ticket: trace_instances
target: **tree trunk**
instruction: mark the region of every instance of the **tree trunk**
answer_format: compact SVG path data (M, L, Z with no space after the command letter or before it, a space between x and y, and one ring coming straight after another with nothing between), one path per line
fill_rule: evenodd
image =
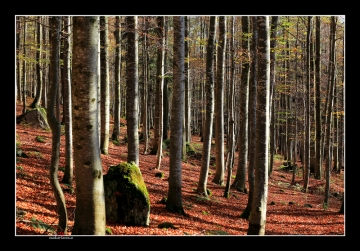
M183 130L182 125L184 110L184 83L185 79L184 72L184 61L185 57L184 44L184 16L173 16L174 28L174 42L173 49L174 53L173 68L173 95L171 112L170 131L170 156L169 179L169 183L168 198L166 204L166 208L171 211L183 215L185 214L182 203L182 189L181 185L182 179L182 140Z
M201 167L198 185L196 192L203 195L206 197L208 196L207 191L207 185L208 173L210 161L210 154L212 137L212 133L214 110L214 78L213 63L214 53L216 26L216 16L210 16L210 24L208 41L207 45L206 62L206 87L205 85L206 93L206 116L204 124L203 139L203 145L202 154Z
M112 135L111 139L118 142L120 137L120 123L121 113L120 115L121 109L121 82L120 84L121 76L121 23L120 16L116 16L115 27L114 35L116 43L115 62L115 95L114 99L115 104L114 111L114 126Z
M138 44L137 21L137 16L127 16L126 19L127 28L128 48L126 58L127 63L126 72L126 115L127 125L128 147L128 154L127 161L128 163L133 162L139 167L139 149L138 126Z
M67 214L65 198L58 179L58 171L60 155L60 122L56 119L55 112L55 99L57 87L59 84L59 79L58 75L59 67L60 59L59 61L60 39L60 23L61 17L57 16L53 16L51 19L51 42L50 40L51 48L51 58L50 81L49 104L48 108L47 115L48 122L52 132L52 151L50 171L50 183L56 200L57 206L57 212L59 215L59 222L57 232L64 234L67 232L67 222L68 218Z
M212 181L216 184L222 185L224 181L224 172L225 168L224 163L224 96L224 66L226 46L226 16L219 16L219 38L217 50L217 56L218 56L216 73L215 102L215 110L216 108L215 117L215 122L216 160L216 172L214 177Z
M252 210L252 205L254 196L255 184L255 176L254 172L255 166L255 151L256 129L256 109L257 105L256 103L257 93L258 71L258 54L257 49L258 45L258 36L257 17L253 16L252 19L252 34L251 53L252 57L251 66L251 80L249 86L249 118L248 122L249 134L249 154L248 177L248 182L249 186L248 199L247 205L240 217L243 218L248 219Z
M249 50L250 52L250 41L248 37L250 30L250 24L248 16L242 16L242 31L243 35L242 42L242 51L243 55L242 60L242 65L240 91L240 118L238 142L239 149L238 166L236 176L233 185L238 191L246 193L248 192L246 186L246 172L248 156L248 114L249 92L249 83L250 61Z
M334 88L336 63L335 61L336 27L336 23L337 21L335 16L331 16L330 33L330 55L329 61L330 79L330 83L329 102L327 108L326 126L327 130L326 141L326 147L327 151L325 163L326 163L325 169L326 175L325 191L324 204L327 208L329 204L330 188L330 178L332 158L331 157L331 149L330 144L331 142L330 138L331 131L331 125L333 105Z
M158 128L155 127L155 133L157 133L158 143L157 156L156 169L160 170L161 164L162 153L163 131L163 93L164 71L164 61L165 47L164 49L165 43L165 33L164 24L165 16L157 16L158 30L158 34L159 42L157 62L157 94L158 100L157 104L158 104L157 108L158 116L156 119L158 120Z
M64 102L64 111L63 109L65 124L65 170L62 182L67 184L72 185L73 179L73 151L72 118L72 113L71 109L72 105L71 94L71 89L70 68L71 64L70 59L71 48L70 47L70 16L64 16L64 28L65 32L64 37L64 57L63 61L64 65L63 68L63 72Z
M102 154L108 155L109 141L110 112L110 108L109 85L109 74L108 51L108 16L100 16L100 44L101 48L100 53L100 62L101 72L100 76L101 80L101 89L100 87L101 95L101 136L100 149Z
M23 114L26 113L26 95L27 97L26 90L27 87L26 80L27 82L26 77L26 43L25 45L26 40L26 36L27 22L24 22L24 25L23 30L24 28L23 35L23 54L24 60L23 58L22 73L22 97L23 107L22 112ZM25 16L24 19L25 21Z
M310 42L312 26L311 24L312 22L312 18L310 15L308 18L307 36L307 40L306 42L307 46L306 58L307 56L306 63L306 74L307 78L306 87L306 108L305 119L306 123L305 130L305 155L304 157L305 161L304 178L304 182L303 189L306 194L308 187L310 175L310 127L311 129L310 120L310 81L311 83L310 73L311 69L310 68L310 49L311 51Z
M73 120L74 142L75 175L76 183L76 210L73 230L72 235L105 235L106 220L105 217L105 201L101 158L100 153L98 123L98 97L97 93L98 77L98 54L99 28L98 24L99 18L94 16L73 16L73 56L72 103Z
M36 51L36 62L37 60L36 67L36 81L37 79L36 86L37 86L36 91L35 97L32 104L31 105L32 108L40 107L41 98L42 90L42 79L41 68L40 63L42 55L42 45L41 43L42 31L40 23L41 21L41 16L37 17L37 38L36 36L37 41L37 45L38 47Z
M270 48L269 25L269 16L257 16L258 36L258 74L257 99L256 122L256 127L255 168L255 186L252 210L249 219L248 235L265 235L268 185L268 157L269 135L269 108L270 76Z

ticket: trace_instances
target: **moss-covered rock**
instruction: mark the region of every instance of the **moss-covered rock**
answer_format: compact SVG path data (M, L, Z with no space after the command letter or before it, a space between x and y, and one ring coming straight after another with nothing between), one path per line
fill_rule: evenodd
M16 117L16 121L18 124L23 122L35 127L38 127L46 130L50 129L50 128L47 121L47 117L46 110L43 108L35 108L31 110L30 110L23 114Z
M105 200L107 221L112 222L121 222L130 225L148 226L150 221L150 201L148 192L140 170L134 163L129 163L123 162L115 166L110 166L108 173L104 177Z

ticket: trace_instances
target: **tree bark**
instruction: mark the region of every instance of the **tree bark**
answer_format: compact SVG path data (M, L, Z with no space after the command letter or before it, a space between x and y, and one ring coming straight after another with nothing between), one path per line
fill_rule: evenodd
M108 51L108 16L100 16L100 65L101 71L100 78L101 78L100 82L101 88L100 87L101 95L101 140L100 145L101 153L108 155L109 141L110 112L110 108L109 85L109 74Z
M265 235L268 186L268 157L269 135L269 116L270 66L270 48L269 25L269 16L257 16L258 36L258 73L257 100L256 123L256 127L255 168L255 186L252 210L249 219L249 228L247 234L250 235Z
M53 16L51 19L51 42L50 40L51 48L51 58L50 81L49 104L48 108L47 115L48 122L52 132L52 150L50 170L50 183L56 200L57 206L57 212L59 215L59 222L57 232L64 234L67 232L67 222L68 218L67 214L65 198L58 179L58 171L60 155L60 122L56 119L55 112L55 107L56 91L58 87L59 83L59 67L60 59L59 61L60 39L60 21L61 17L57 16Z
M103 180L102 167L100 152L98 124L98 97L97 93L98 79L98 64L99 18L95 16L73 16L73 66L72 89L72 101L74 144L75 175L76 183L76 210L73 230L72 235L105 235L106 220L105 217L105 201Z
M126 72L126 115L127 125L128 147L128 154L127 161L128 163L133 162L139 167L139 148L138 125L138 43L137 20L137 16L127 16L126 19L127 28L128 48L126 58L127 63Z
M217 50L218 62L217 60L215 95L215 122L216 160L216 172L214 177L212 181L216 184L222 185L224 181L224 172L225 168L224 163L224 96L224 66L226 46L226 16L219 16L219 38Z
M182 125L184 110L184 83L185 79L184 72L184 61L185 57L184 44L184 16L173 16L174 28L174 43L173 48L174 52L173 69L173 95L171 112L170 131L170 157L169 180L168 198L166 204L166 208L171 211L183 215L185 214L182 203L182 189L181 185L182 179L182 140L183 130Z
M203 145L202 154L201 167L198 185L196 192L203 195L206 197L208 196L207 191L207 185L208 173L210 161L210 154L212 137L212 133L214 110L214 78L213 63L214 53L216 26L216 16L210 16L210 24L208 41L207 45L206 64L206 87L205 85L206 93L206 116L204 124L203 139Z

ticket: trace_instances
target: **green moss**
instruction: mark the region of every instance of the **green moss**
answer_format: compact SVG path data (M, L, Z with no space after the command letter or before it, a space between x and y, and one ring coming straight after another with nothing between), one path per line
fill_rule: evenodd
M145 195L148 204L150 205L149 196L147 189L140 170L134 162L129 163L125 162L121 162L119 165L115 166L110 166L110 168L113 172L116 168L121 168L123 175L123 179L128 181L130 185L135 187Z

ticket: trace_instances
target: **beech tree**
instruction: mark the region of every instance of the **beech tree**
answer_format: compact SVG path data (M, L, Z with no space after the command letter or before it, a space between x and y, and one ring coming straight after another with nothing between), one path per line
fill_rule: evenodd
M116 16L115 27L114 35L116 43L115 64L115 92L114 103L115 101L114 108L114 124L112 136L112 140L119 141L120 133L120 123L121 99L121 95L120 91L121 89L120 85L121 73L121 23L120 16Z
M97 93L98 73L98 40L99 42L98 24L99 18L94 16L73 16L73 64L72 87L72 98L73 102L72 106L73 118L74 146L75 176L76 182L76 210L73 230L72 235L105 235L105 201L103 179L99 142L98 119L98 97Z
M240 95L240 103L239 107L240 111L239 137L238 141L239 147L239 151L238 164L236 176L233 185L238 191L246 193L248 192L246 188L246 172L248 157L248 114L249 92L249 84L250 62L250 40L248 35L250 32L250 24L249 17L243 15L242 19L242 63L241 72Z
M217 49L217 70L216 75L215 98L215 122L216 160L216 172L214 177L212 181L217 184L222 185L224 181L224 173L225 169L224 162L224 96L224 68L225 62L226 40L226 16L219 16L219 39Z
M70 26L70 16L63 17L64 21L64 30L63 34L64 38L63 66L62 75L63 84L64 92L63 90L64 96L63 114L65 125L65 169L63 178L62 182L67 184L72 185L73 179L73 146L72 123L72 111L71 88L71 78L70 74L71 62L70 55L71 51L70 42L70 35L71 31Z
M210 16L209 33L206 52L206 87L205 85L206 93L206 116L204 124L203 141L201 167L198 185L196 192L203 195L206 197L208 196L207 189L207 185L208 173L210 161L210 155L212 136L212 132L214 112L214 71L213 67L214 51L215 42L216 22L216 16Z
M139 147L138 124L138 44L137 21L137 16L127 16L126 19L127 28L126 28L128 43L126 58L126 113L127 127L128 149L127 163L133 162L139 167Z
M252 208L249 219L248 235L265 235L266 215L267 206L268 184L268 157L269 135L269 107L270 75L270 47L269 24L269 16L257 16L258 38L258 75L257 98L256 123L256 139L255 156L256 156L254 165L255 167L255 187Z
M48 108L47 115L48 122L52 132L52 150L50 170L50 183L56 200L57 206L57 211L59 215L59 222L57 232L60 233L67 233L67 222L68 218L67 214L65 198L58 179L58 171L60 155L60 138L61 128L60 122L55 115L55 111L56 91L59 85L59 65L60 61L59 57L60 45L60 23L61 17L57 16L53 16L50 23L51 25L50 36L51 52L50 56L51 58L50 79L49 102Z
M100 145L101 153L107 155L109 146L109 137L110 115L110 108L109 85L109 74L108 51L108 16L101 16L100 19L100 70L101 72L100 77L100 81L101 89L100 87L101 97L101 138Z
M166 203L166 208L171 211L184 215L185 214L182 203L182 188L181 184L182 180L182 150L183 128L184 104L184 83L185 79L184 72L184 61L185 57L184 42L184 34L185 24L183 16L173 16L174 30L174 37L173 52L174 56L173 63L173 96L171 110L170 133L170 156L169 179L169 184L168 197Z

